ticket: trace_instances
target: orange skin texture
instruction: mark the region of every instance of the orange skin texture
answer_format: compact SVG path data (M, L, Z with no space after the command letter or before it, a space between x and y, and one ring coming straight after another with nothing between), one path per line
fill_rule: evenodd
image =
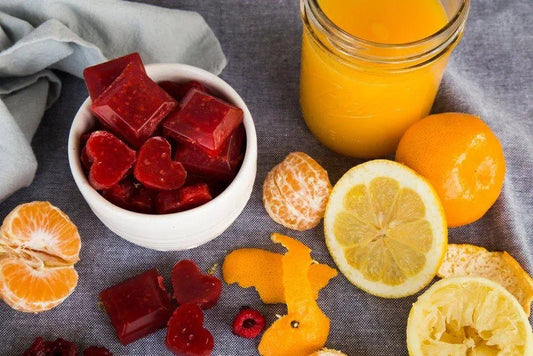
M396 153L396 161L404 164L416 171L427 179L435 188L444 208L449 227L456 227L471 223L481 218L496 201L502 189L506 168L505 159L502 147L497 137L481 119L473 115L461 113L444 113L429 116L414 123L405 133L400 141Z
M309 248L297 240L280 234L272 234L272 240L283 245L288 251L282 258L282 281L284 288L284 294L287 305L288 313L276 321L265 331L258 347L259 353L264 356L306 356L322 348L325 344L329 334L330 320L320 309L315 300L314 295L308 275L312 261ZM293 327L294 322L298 323L297 327Z
M232 251L226 256L222 268L224 281L229 284L236 283L243 288L254 287L257 291L262 301L267 304L285 303L284 289L282 279L282 261L283 255L265 250L254 248L245 248ZM319 264L315 263L310 266L308 275L315 301L318 297L319 290L325 287L331 279L337 276L338 272L334 269L324 264Z

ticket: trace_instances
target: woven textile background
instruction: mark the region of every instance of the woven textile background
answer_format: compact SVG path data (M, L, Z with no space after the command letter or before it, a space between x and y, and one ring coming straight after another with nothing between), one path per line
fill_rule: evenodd
M0 303L0 355L19 355L38 336L53 339L60 337L77 342L82 348L94 344L106 346L116 355L168 355L163 342L165 331L160 331L126 347L120 345L104 312L98 308L97 294L100 290L135 274L156 266L169 283L170 271L175 262L184 258L194 259L204 271L215 263L221 263L229 250L249 246L283 251L270 242L269 235L275 231L295 236L312 248L314 259L334 266L323 241L322 225L311 231L296 233L274 223L265 212L261 202L261 186L267 171L292 151L304 151L319 161L328 171L334 184L347 169L360 162L333 153L318 143L306 128L298 107L298 87L301 25L297 0L252 1L248 0L146 0L151 4L199 11L218 37L229 62L221 76L239 92L250 108L257 128L259 153L257 178L254 192L244 212L224 234L204 246L189 251L161 253L134 246L113 234L92 214L73 181L67 162L67 138L71 121L87 94L84 82L71 76L59 74L64 85L61 98L46 114L33 141L39 165L34 184L18 192L0 205L0 219L18 204L34 200L48 200L65 211L78 226L82 239L81 261L76 265L80 276L78 288L63 304L53 310L37 315L19 313ZM452 56L433 111L462 111L480 115L493 129L503 144L508 168L503 193L493 207L479 222L449 231L450 242L478 244L492 250L508 250L531 274L533 266L533 2L529 0L473 0L465 34ZM417 296L394 300L380 299L356 289L344 277L338 276L320 293L319 304L332 321L328 347L344 350L348 355L406 355L405 330L408 313ZM254 290L224 285L222 297L216 307L206 312L206 326L213 334L215 341L214 355L256 355L257 340L247 340L231 335L231 321L243 304L255 307L265 314L270 325L277 313L284 313L284 307L263 305Z

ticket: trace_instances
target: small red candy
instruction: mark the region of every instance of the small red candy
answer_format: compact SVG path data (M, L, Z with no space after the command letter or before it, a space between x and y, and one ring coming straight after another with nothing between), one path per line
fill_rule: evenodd
M173 267L172 274L172 283L174 291L173 295L179 304L189 303L193 303L204 309L208 309L216 305L220 296L222 288L222 282L216 277L209 274L203 274L195 263L190 260L181 260Z
M92 346L84 350L83 355L84 356L113 356L113 355L107 348L103 347L100 347Z
M181 109L172 112L163 124L163 131L165 135L184 143L192 144L205 151L212 156L217 156L229 137L233 132L241 123L243 119L243 111L240 109L197 89L193 88L188 93L181 103Z
M154 213L154 205L157 192L156 192L145 187L132 179L125 179L111 187L102 191L102 195L109 201L116 205L125 209L141 213Z
M83 72L83 76L91 98L94 101L122 72L128 64L133 63L143 71L145 71L141 58L138 53L132 53L119 58L86 68Z
M265 326L265 319L263 315L258 311L254 309L247 307L243 307L235 318L232 327L232 332L236 335L245 338L252 339L258 336L263 330Z
M91 111L107 126L111 128L113 132L123 138L134 147L139 147L153 134L162 120L177 106L177 102L147 76L143 69L134 63L130 63L116 79L91 105Z
M165 327L172 313L173 309L171 298L164 287L163 280L155 268L147 271L100 292L99 296L103 304L120 341L124 346L160 329Z
M174 312L168 323L168 327L165 340L166 347L177 356L209 356L214 348L214 341L210 332L203 327L204 316L202 310L195 304L187 303L178 307Z
M90 165L89 182L94 188L98 190L109 188L118 183L128 172L135 162L136 157L136 153L117 137L110 133L105 131L95 131L90 136L85 147L87 157L86 160L93 163Z
M165 81L158 83L160 87L173 97L176 101L180 102L186 95L190 89L195 88L204 92L208 92L204 86L200 83L196 81L190 81L183 83L178 83L170 81Z
M137 162L134 168L134 175L137 180L147 187L158 190L172 190L180 188L185 182L187 174L182 164L172 160L171 149L170 143L164 137L152 137L140 148L138 156Z
M211 156L204 151L190 145L182 145L177 148L174 159L182 163L187 172L198 175L218 181L223 181L228 182L232 181L243 158L243 146L245 134L244 128L241 124L231 136L221 151L217 156Z
M77 356L77 347L75 344L65 340L61 338L59 338L54 341L46 341L39 337L34 340L32 345L21 355L24 356Z
M160 214L166 214L189 210L204 204L212 199L208 185L204 183L197 184L183 187L177 190L158 192L155 203L156 211Z

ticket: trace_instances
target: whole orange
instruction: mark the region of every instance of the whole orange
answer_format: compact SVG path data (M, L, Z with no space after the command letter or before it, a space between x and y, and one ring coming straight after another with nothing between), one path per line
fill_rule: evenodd
M401 139L396 154L396 161L405 164L429 180L436 190L443 204L449 228L471 223L481 218L494 203L500 194L503 184L506 167L504 155L501 144L498 139L488 126L478 117L463 113L445 113L428 116L414 123L405 133Z

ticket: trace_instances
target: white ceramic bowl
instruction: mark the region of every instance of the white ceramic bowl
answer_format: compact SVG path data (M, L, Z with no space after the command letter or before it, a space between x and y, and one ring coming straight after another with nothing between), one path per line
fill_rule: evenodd
M183 212L161 215L136 213L121 208L104 199L89 183L83 171L80 160L80 136L91 129L96 120L91 114L89 108L91 102L90 97L86 99L74 118L69 135L68 148L69 163L73 177L81 193L94 213L108 228L121 237L140 246L163 251L189 249L203 244L218 236L228 228L241 213L250 197L256 176L257 142L255 129L251 114L243 100L231 86L218 77L202 69L182 64L155 64L146 66L147 73L156 82L166 80L179 81L198 80L213 92L244 111L244 123L246 134L246 148L243 163L238 173L230 185L218 196L211 201L199 207Z

